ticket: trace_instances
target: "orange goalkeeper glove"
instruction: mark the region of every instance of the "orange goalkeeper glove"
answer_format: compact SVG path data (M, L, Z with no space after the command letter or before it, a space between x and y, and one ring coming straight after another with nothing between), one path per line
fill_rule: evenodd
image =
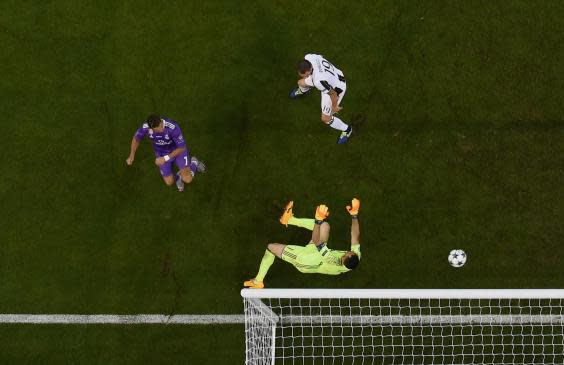
M360 208L360 200L356 198L353 198L351 202L351 206L347 205L346 208L350 215L353 216L357 216Z
M315 214L315 218L316 222L319 221L324 221L329 215L329 210L327 206L322 204L322 205L317 206Z

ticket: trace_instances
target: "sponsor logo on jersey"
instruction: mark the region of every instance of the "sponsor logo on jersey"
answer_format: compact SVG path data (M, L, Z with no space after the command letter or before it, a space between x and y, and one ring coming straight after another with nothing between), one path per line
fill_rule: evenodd
M172 141L168 141L157 139L158 140L154 141L154 144L159 145L168 145L172 143Z

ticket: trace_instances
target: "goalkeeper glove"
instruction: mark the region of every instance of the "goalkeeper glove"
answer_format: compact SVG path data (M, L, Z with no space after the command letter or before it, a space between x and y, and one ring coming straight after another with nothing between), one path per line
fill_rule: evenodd
M360 207L360 200L356 198L353 198L351 202L351 206L347 205L346 208L350 215L354 217L356 217L358 214Z
M315 214L315 218L316 222L314 223L321 224L329 215L329 210L327 206L322 204L322 205L317 206Z

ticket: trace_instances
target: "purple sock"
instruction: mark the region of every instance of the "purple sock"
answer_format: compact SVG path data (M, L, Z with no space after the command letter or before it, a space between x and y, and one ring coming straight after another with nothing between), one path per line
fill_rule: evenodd
M196 174L197 170L197 162L194 161L190 163L190 169L192 173L192 177L193 176Z

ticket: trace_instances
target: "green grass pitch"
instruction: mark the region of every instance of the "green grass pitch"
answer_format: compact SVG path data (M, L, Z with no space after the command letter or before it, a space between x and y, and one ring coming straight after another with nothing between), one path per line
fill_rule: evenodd
M332 209L330 247L348 247L349 219L344 207L354 195L362 199L361 224L363 259L358 271L339 277L304 276L278 260L265 280L268 287L375 288L563 288L564 224L564 94L563 1L368 1L364 2L308 1L194 1L180 2L130 1L64 1L44 2L5 0L0 5L0 104L2 131L0 174L0 313L242 313L241 281L254 275L267 242L303 244L309 232L277 224L280 205L293 198L296 216L312 216L315 204L326 203ZM244 335L241 327L117 326L36 326L0 325L0 363L150 363L239 364L244 357ZM132 167L124 166L133 132L151 111L179 121L192 153L206 161L210 173L198 177L182 194L163 184L145 140ZM346 74L348 86L341 118L358 121L349 144L336 146L337 133L319 121L319 93L294 102L287 95L296 82L296 61L309 51L323 54ZM470 257L464 269L452 269L445 260L451 248L464 248Z

